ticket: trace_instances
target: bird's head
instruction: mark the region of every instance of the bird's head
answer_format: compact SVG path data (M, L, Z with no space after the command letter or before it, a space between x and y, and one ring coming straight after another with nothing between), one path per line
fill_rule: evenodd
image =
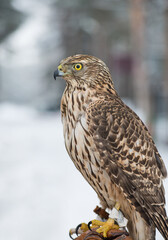
M66 80L67 83L73 86L80 86L84 84L93 87L97 85L101 86L103 84L109 84L113 86L113 84L109 70L105 63L101 60L95 57L89 55L85 55L80 54L72 56L62 60L56 71L54 73L54 77L56 80L56 77L61 77Z

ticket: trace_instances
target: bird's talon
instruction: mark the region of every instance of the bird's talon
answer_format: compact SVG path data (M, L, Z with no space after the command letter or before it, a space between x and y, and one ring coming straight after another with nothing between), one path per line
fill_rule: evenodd
M75 239L71 236L74 234L76 234L78 237L78 235L83 233L84 232L85 232L89 229L87 224L86 223L82 223L80 224L75 228L73 228L69 230L69 234L70 238L74 240Z
M88 226L88 228L91 232L92 230L90 226L92 225L92 221L89 221Z
M78 231L82 224L80 224L76 227L75 232L78 237Z
M94 231L91 229L97 228L101 226L102 226L103 222L98 220L93 220L89 222L88 225L87 225L89 230L92 231ZM92 226L91 227L91 225L92 225Z
M72 234L74 234L74 229L70 229L69 232L69 236L72 240L76 239L72 237Z
M89 229L87 224L86 223L82 223L80 224L76 227L75 232L77 236L82 233L87 231Z

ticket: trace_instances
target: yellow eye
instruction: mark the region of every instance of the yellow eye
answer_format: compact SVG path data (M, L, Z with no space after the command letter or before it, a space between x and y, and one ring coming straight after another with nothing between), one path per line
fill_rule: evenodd
M79 71L80 70L82 69L83 65L79 63L78 63L74 65L75 70Z

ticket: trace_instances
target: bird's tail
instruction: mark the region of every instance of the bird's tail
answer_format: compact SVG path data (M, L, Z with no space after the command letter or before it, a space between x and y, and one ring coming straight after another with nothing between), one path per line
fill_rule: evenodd
M156 216L155 214L155 224L160 233L161 233L165 240L168 240L168 220L167 216L163 215Z

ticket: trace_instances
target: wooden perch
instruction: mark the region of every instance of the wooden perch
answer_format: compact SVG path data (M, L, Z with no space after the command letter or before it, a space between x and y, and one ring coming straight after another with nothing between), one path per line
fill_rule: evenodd
M115 230L110 230L107 235L107 238L105 238L100 234L95 231L97 229L93 229L93 231L90 231L90 230L81 234L81 235L74 239L77 240L105 240L103 239L110 240L132 240L132 238L130 238L128 232L122 230L118 230L114 229Z

